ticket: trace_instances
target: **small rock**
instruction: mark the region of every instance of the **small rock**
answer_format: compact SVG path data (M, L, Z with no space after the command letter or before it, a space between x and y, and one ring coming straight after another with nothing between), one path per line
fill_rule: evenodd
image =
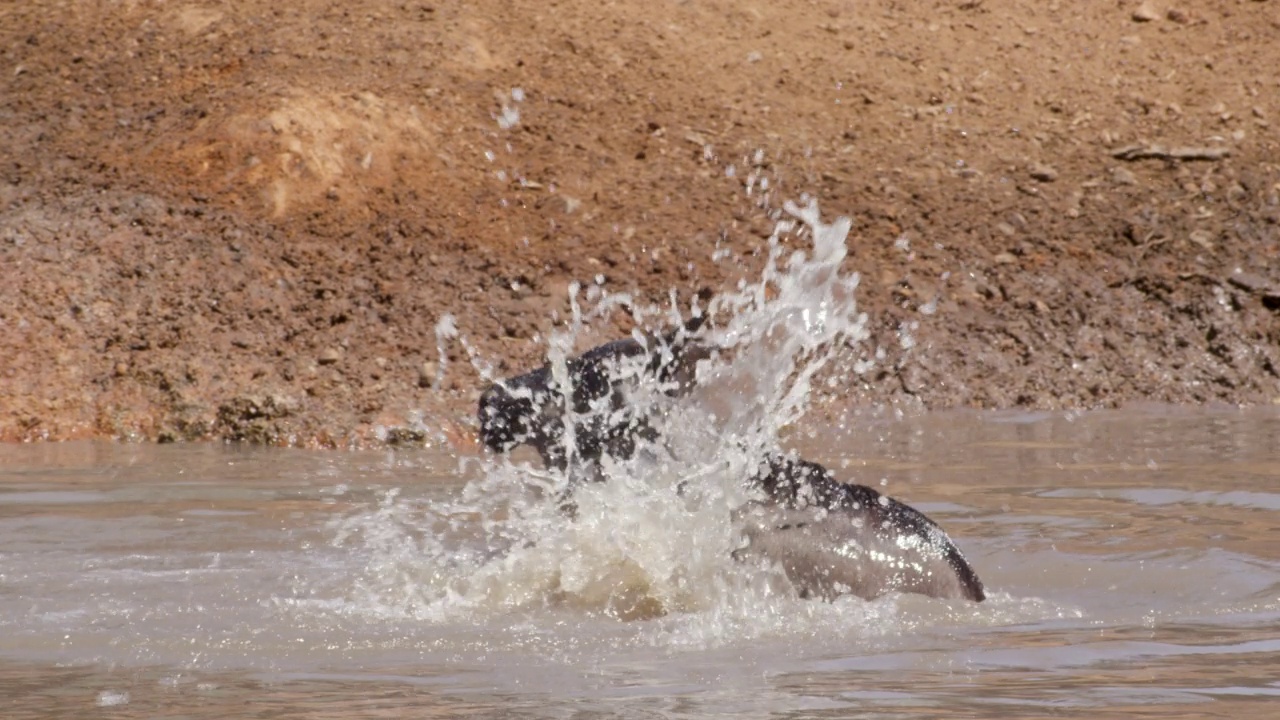
M1159 19L1160 15L1151 2L1144 2L1135 9L1131 16L1132 20L1136 22L1151 22Z
M426 433L421 429L405 427L392 427L387 429L385 442L390 446L417 444L422 443L427 439Z
M1030 170L1030 174L1032 178L1042 182L1054 182L1058 177L1058 171L1050 166L1040 163L1036 163L1031 166Z
M1166 16L1167 19L1178 24L1187 24L1190 20L1190 16L1183 10L1176 8L1172 8L1167 11Z
M999 232L1007 237L1013 237L1016 233L1016 229L1008 223L1002 221L997 223L995 227Z
M1119 185L1136 185L1138 181L1133 172L1123 167L1117 167L1112 170L1112 178L1115 183Z
M1199 229L1190 233L1189 239L1194 243L1209 251L1213 251L1214 247L1212 242L1213 234L1207 230Z
M993 261L997 264L1005 265L1017 263L1017 259L1013 254L1006 252L1002 252L997 254L993 257Z
M418 371L418 386L421 388L428 388L432 386L436 379L438 371L438 364L432 361L428 361L422 363Z
M331 346L322 351L316 361L323 366L332 365L337 363L342 359L342 354L340 350Z
M1268 280L1256 274L1238 270L1228 278L1228 282L1232 285L1249 292L1261 295L1276 295L1280 293Z

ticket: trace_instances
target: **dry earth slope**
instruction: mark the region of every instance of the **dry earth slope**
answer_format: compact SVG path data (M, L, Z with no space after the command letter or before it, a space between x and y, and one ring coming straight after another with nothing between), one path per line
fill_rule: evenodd
M856 221L849 264L864 274L861 299L889 356L872 374L849 377L831 404L911 401L926 407L1096 407L1132 400L1270 402L1280 398L1280 31L1280 4L1266 0L1079 3L1060 0L723 0L628 2L577 0L181 2L135 1L112 3L3 3L0 16L0 438L21 439L114 436L165 439L217 437L276 443L344 445L368 439L376 426L432 428L467 414L479 381L458 341L446 344L447 366L436 365L438 322L449 312L478 354L502 373L530 367L573 279L658 301L753 275L780 201L807 193ZM600 337L629 329L620 314L597 323ZM917 346L904 352L894 335L912 327Z

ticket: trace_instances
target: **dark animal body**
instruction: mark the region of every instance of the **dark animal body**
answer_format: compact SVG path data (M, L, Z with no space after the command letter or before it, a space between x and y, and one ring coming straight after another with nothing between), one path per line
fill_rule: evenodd
M847 592L870 600L890 592L920 593L932 597L980 602L986 598L982 582L947 534L924 514L869 487L839 482L826 467L790 456L776 453L770 454L750 480L764 495L764 502L752 504L738 514L745 526L749 545L737 553L738 558L763 557L780 564L791 581L803 595L830 598Z
M484 445L495 452L507 452L526 442L538 452L546 466L564 471L572 464L594 464L606 455L625 460L635 453L637 439L657 439L645 413L629 404L628 391L645 379L659 382L669 397L687 393L695 381L695 363L709 355L706 348L692 339L705 320L702 315L663 335L646 337L644 343L631 337L604 344L566 361L568 389L560 387L549 364L519 376L493 384L482 394L479 403L480 437ZM629 361L639 365L629 379L620 378L620 367ZM572 418L573 442L569 448L566 416Z
M981 601L986 597L981 581L944 531L924 514L865 486L841 483L824 466L779 453L769 453L748 480L765 498L738 512L749 544L734 554L739 559L761 558L780 564L802 595L829 599L848 592L869 599L891 592L918 593L940 598ZM569 472L569 486L560 497L561 507L572 517L577 510L569 498L580 477L599 479L599 461L606 456L624 460L634 455L638 441L658 439L645 409L629 403L629 391L645 380L657 381L666 396L679 396L693 387L695 363L711 354L695 337L704 320L696 316L682 327L641 341L630 338L603 344L565 362L569 388L561 388L549 363L529 373L493 384L482 395L479 403L480 437L487 449L505 453L526 442L536 449L547 467ZM634 363L629 374L619 372L624 363ZM568 428L573 429L573 443L568 442Z

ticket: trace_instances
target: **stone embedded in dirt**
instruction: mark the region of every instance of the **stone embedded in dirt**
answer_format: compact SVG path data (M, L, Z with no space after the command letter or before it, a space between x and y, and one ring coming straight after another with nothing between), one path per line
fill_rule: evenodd
M258 444L279 444L288 440L289 429L282 421L294 415L300 406L293 398L281 395L256 396L243 394L218 406L216 422L218 432L227 439Z
M1265 277L1249 272L1241 271L1235 273L1228 277L1228 282L1236 287L1261 296L1280 296L1280 288L1270 282Z
M1115 167L1111 172L1113 181L1119 185L1136 185L1138 181L1134 173L1126 168L1120 167Z
M1005 265L1010 264L1014 264L1017 262L1017 258L1013 254L1006 252L996 254L993 258L993 261L997 264Z
M427 438L427 433L420 429L398 426L387 428L385 441L387 445L393 446L414 445L423 443Z
M338 348L331 347L323 350L317 358L317 362L321 365L332 365L338 363L342 358L342 353Z
M1160 13L1156 10L1151 2L1143 2L1139 7L1134 10L1131 17L1134 22L1151 22L1160 19Z
M438 373L438 366L437 362L427 361L421 364L418 370L418 374L417 383L419 388L430 388L434 383Z
M1209 230L1198 229L1191 232L1189 237L1191 241L1208 251L1214 250L1213 235Z
M1031 166L1029 173L1032 178L1042 182L1053 182L1058 178L1059 174L1057 170L1047 164L1037 163Z

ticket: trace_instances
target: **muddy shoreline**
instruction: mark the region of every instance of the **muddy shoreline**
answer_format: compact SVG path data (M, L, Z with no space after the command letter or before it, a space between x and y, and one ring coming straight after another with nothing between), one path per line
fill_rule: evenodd
M569 283L594 284L656 305L755 277L781 202L812 194L826 213L854 219L846 268L862 273L859 301L886 356L870 374L844 376L819 407L1092 408L1135 402L1268 404L1280 402L1280 90L1269 68L1280 67L1280 16L1272 1L1089 6L995 2L916 5L778 2L471 4L467 8L404 2L275 4L248 0L229 3L127 3L73 13L14 3L0 10L0 388L0 439L29 440L104 437L161 441L216 439L321 447L434 439L469 419L481 382L460 342L449 342L441 374L436 328L447 313L479 357L501 375L530 369L546 351L541 339L566 316ZM620 312L597 320L584 344L630 332L632 319Z

